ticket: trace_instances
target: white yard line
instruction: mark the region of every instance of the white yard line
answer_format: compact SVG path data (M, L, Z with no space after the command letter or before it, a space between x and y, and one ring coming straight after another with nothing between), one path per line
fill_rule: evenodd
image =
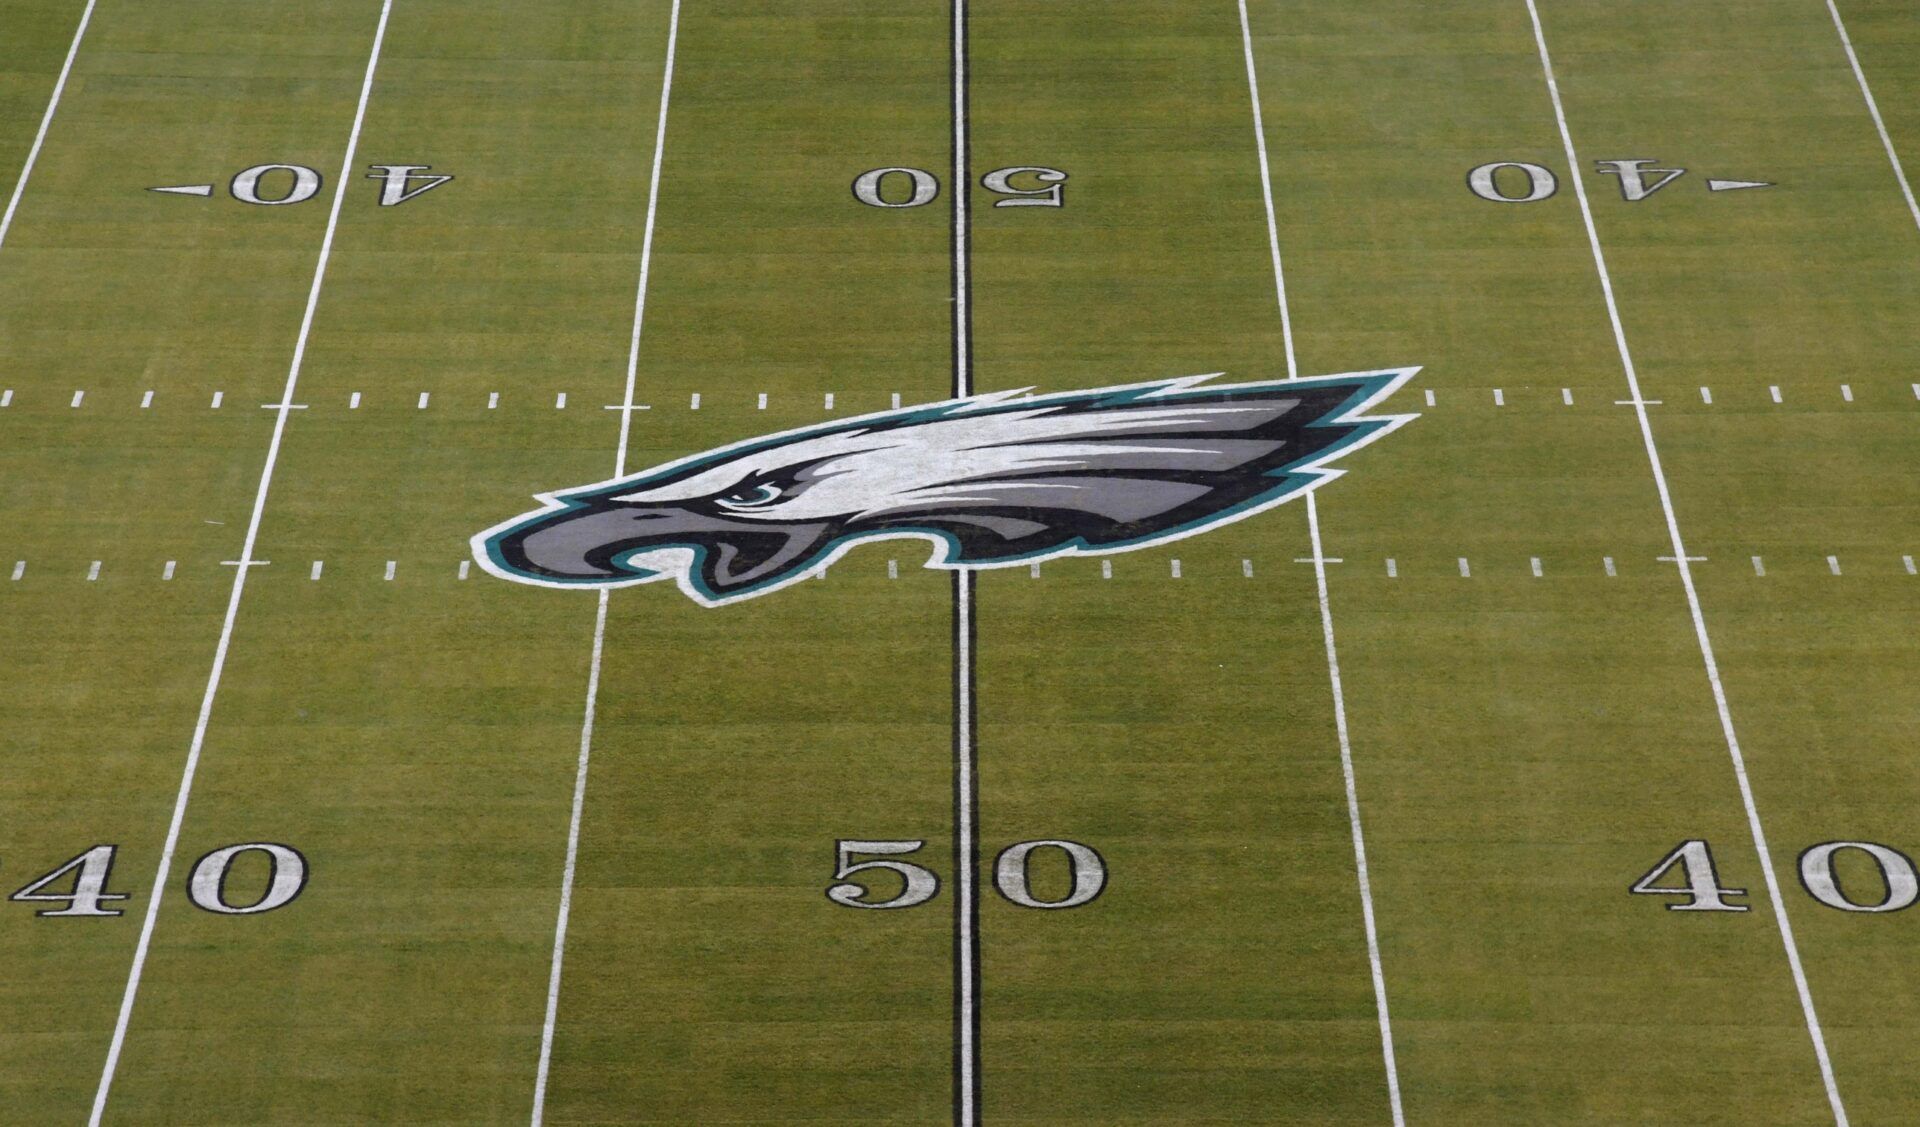
M0 214L0 246L3 246L30 177L44 144L45 139L65 88L74 62L91 19L97 0L88 0L80 19L37 132L3 214Z
M1577 156L1535 0L1525 0L1572 182L1607 309L1609 320L1672 546L1674 563L1682 582L1699 649L1774 914L1835 1122L1842 1127L1848 1122L1778 880L1718 667L1669 489L1616 300L1610 274L1580 170L1586 167Z
M1846 27L1834 0L1826 0L1827 7L1871 117L1890 162L1910 214L1918 228L1920 228L1920 208L1871 90Z
M1396 1127L1405 1123L1389 1007L1376 922L1347 715L1328 586L1325 557L1315 494L1308 492L1306 503L1318 602L1354 856L1392 1120ZM1239 0L1239 13L1278 307L1282 326L1288 379L1299 378L1275 211L1264 122L1246 0Z
M556 921L543 1026L530 1121L533 1127L542 1125L561 986L593 736L609 602L609 590L601 588L598 598L561 889ZM651 168L638 279L625 376L614 477L624 475L634 404L638 361L650 276L650 263L654 237L680 14L680 0L674 0L671 9Z
M975 1127L981 1119L981 1077L979 1064L980 994L980 943L978 931L977 846L977 735L974 724L976 667L975 646L975 574L966 568L953 571L955 903L954 964L954 1121L957 1127ZM952 165L950 183L952 187L953 395L957 398L973 394L970 273L970 135L968 81L968 13L966 0L952 0Z
M279 452L291 410L347 187L350 180L393 0L383 2L349 137L282 396L260 478L240 556L230 564L236 568L229 600L183 771L161 857L151 887L136 948L89 1122L97 1127L104 1112L134 1006L161 901L169 889L169 875L249 573L253 566L261 566L253 555Z

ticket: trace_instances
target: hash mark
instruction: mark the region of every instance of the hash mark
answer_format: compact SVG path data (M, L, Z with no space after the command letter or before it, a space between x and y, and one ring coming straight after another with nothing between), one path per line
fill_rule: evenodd
M768 397L766 392L758 393L756 409L761 410L765 410L767 406Z
M1104 558L1101 562L1102 579L1111 579L1113 574L1112 561Z
M462 560L459 564L456 577L460 580L465 580L469 578L470 560Z
M147 409L151 407L154 397L154 391L150 389L144 392L140 405L141 409Z
M1171 577L1177 579L1182 578L1181 561L1176 558L1170 561L1171 565Z
M97 560L91 562L87 576L88 581L97 581L101 568L101 561Z
M10 405L13 395L13 390L9 388L0 393L0 407L5 407Z
M429 406L430 393L422 391L419 395L417 403L417 409L425 409Z
M22 579L24 575L26 567L26 562L23 560L16 562L11 574L12 581L18 581Z
M1711 405L1713 401L1710 388L1703 386L1699 389L1703 403Z
M1617 573L1615 561L1612 556L1603 557L1603 562L1605 574L1610 577L1616 577Z
M690 410L696 410L700 409L701 394L697 392L691 394L690 405Z
M1911 385L1916 399L1920 399L1920 383L1915 383Z
M1562 395L1563 403L1568 406L1572 406L1574 402L1573 395L1570 388L1562 388Z
M163 581L169 581L174 578L176 567L176 561L168 560L165 564L163 571Z
M1906 555L1902 557L1906 572L1911 575L1920 574L1920 571L1916 571L1916 564L1913 556Z
M560 392L556 394L555 409L565 409L567 400L567 393Z
M389 581L395 579L396 565L395 561L390 560L386 562L385 575L385 579Z
M824 410L831 411L834 409L835 396L831 391L824 394Z
M1459 575L1464 578L1471 578L1470 568L1468 559L1461 556L1458 560Z
M349 409L358 409L361 404L362 394L357 391L350 394L349 405Z
M1496 406L1504 406L1504 394L1502 389L1497 388L1493 390L1493 398Z
M1040 565L1037 561L1030 565L1030 577L1038 580L1041 576Z
M499 400L499 392L490 392L487 406L489 410L497 409Z
M1424 396L1426 405L1430 407L1436 406L1435 392L1430 388L1425 390Z
M1756 555L1751 558L1752 565L1756 576L1764 577L1766 574L1762 557Z
M1386 573L1389 578L1397 578L1397 564L1395 559L1391 558L1386 558Z
M1242 563L1243 577L1248 578L1253 578L1253 565L1251 559L1243 559Z
M1543 577L1543 570L1542 561L1536 556L1531 559L1531 570L1534 577L1538 578Z
M1826 557L1829 568L1831 574L1838 576L1842 574L1840 565L1837 556L1830 555Z
M73 408L79 408L82 404L84 397L84 390L75 390L69 406Z
M213 392L211 403L211 409L219 409L222 404L224 396L224 392L220 391Z
M1770 385L1770 395L1773 402L1777 404L1783 402L1781 392L1778 385Z
M1841 384L1841 391L1843 400L1847 402L1853 402L1854 399L1853 392L1849 384Z
M896 559L889 559L887 571L889 579L898 579L898 563Z
M893 392L891 398L891 405L893 409L899 409L901 406L901 395L897 392ZM1918 391L1920 389L1920 385L1916 385Z
M317 581L321 579L324 565L323 561L316 560L312 562L310 570L310 581Z

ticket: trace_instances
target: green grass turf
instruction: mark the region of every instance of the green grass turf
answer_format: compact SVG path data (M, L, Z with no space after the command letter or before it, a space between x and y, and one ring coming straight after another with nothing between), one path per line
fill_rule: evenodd
M1571 185L1524 3L1250 2L1300 373L1424 365L1390 406L1424 417L1352 458L1319 500L1394 1035L1408 1123L1823 1123L1831 1120L1683 596ZM107 1118L124 1123L523 1122L530 1111L596 599L455 575L470 533L612 467L665 50L669 4L396 2L357 163L427 162L456 181L397 209L352 183L266 515L249 585ZM250 208L223 195L242 166L293 161L337 175L379 4L101 3L0 266L0 669L0 892L97 843L116 843L120 919L58 921L0 904L0 1120L82 1120L99 1077L258 479L325 221L325 204ZM1688 174L1640 204L1585 173L1650 411L1801 955L1853 1122L1912 1121L1920 1007L1909 914L1842 914L1800 890L1793 858L1815 841L1868 840L1920 852L1916 760L1913 426L1920 241L1822 3L1540 5L1581 158L1650 157ZM1017 1124L1384 1123L1389 1110L1307 532L1299 504L1173 546L980 577L981 849L1062 837L1100 848L1112 874L1101 900L1040 913L982 896L986 1119ZM904 542L858 548L821 580L718 611L657 585L613 594L547 1111L550 1123L950 1123L951 798L949 584ZM846 189L868 167L947 168L950 95L945 4L758 2L683 10L628 467L827 417L943 397L951 381L948 206L875 211ZM1287 374L1235 6L972 2L973 169L1049 164L1069 171L1065 209L974 207L975 348L980 389L1080 387L1204 372ZM0 185L12 187L82 4L0 0ZM196 912L181 889L193 858L242 840L293 843L313 865L300 900L257 918ZM826 900L836 838L923 838L943 896L914 911L856 913ZM1842 4L1897 148L1920 161L1916 31L1901 4ZM1749 913L1686 915L1625 889L1678 841L1705 838ZM1562 190L1539 205L1487 204L1466 192L1466 169L1496 159L1545 164ZM1707 177L1779 181L1768 191L1708 194ZM206 181L211 200L149 196L146 186Z

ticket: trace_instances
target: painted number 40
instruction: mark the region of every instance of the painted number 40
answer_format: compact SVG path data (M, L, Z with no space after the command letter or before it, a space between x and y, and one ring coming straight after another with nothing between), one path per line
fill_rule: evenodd
M1814 900L1836 910L1860 913L1887 913L1906 909L1920 899L1920 877L1911 858L1899 851L1876 843L1860 841L1830 841L1808 847L1798 858L1800 883ZM1742 912L1749 910L1747 905L1730 902L1729 897L1746 897L1746 889L1723 887L1709 844L1700 838L1683 841L1628 889L1631 893L1673 897L1668 910ZM1837 860L1852 857L1854 887L1850 891L1835 872ZM1875 882L1879 884L1879 896L1864 895ZM1877 869L1877 880L1867 875L1867 868Z
M224 915L255 915L283 907L297 898L307 883L306 857L291 847L274 843L254 842L226 846L207 853L193 865L185 888L190 901L202 910ZM35 914L42 917L78 918L123 916L125 909L107 906L129 899L129 894L109 891L118 846L105 844L91 847L12 893L7 899L15 902L58 904L63 907L38 909ZM268 865L263 889L252 897L228 889L236 861L255 855Z

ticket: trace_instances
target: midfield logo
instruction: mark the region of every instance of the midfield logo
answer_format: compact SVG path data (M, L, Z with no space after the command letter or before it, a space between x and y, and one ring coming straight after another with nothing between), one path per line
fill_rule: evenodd
M928 539L936 549L927 566L948 569L994 568L1069 556L1110 554L1178 540L1263 512L1340 475L1329 463L1413 418L1364 414L1418 371L1397 369L1262 383L1211 384L1209 375L1047 395L998 393L885 412L746 440L610 481L536 497L544 507L479 533L471 541L476 560L492 574L518 582L557 587L614 587L673 579L691 599L712 607L762 595L817 574L861 542L907 538Z

